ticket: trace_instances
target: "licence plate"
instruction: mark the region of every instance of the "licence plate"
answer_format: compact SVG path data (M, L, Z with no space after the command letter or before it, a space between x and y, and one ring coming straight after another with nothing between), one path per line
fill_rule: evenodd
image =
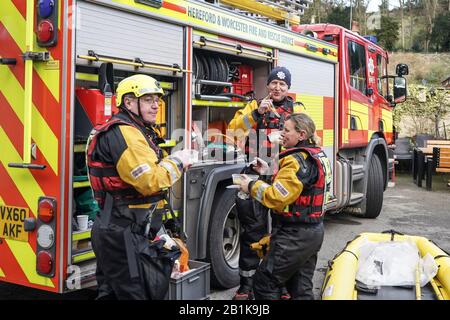
M29 208L17 207L12 206L0 205L0 238L2 238L20 241L28 242L28 233L24 229L24 223L25 219L29 216Z

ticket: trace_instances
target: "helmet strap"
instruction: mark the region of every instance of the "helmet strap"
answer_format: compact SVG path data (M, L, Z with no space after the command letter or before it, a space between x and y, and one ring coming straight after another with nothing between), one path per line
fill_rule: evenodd
M125 107L121 108L122 109L129 115L131 119L139 125L143 127L151 127L152 125L152 124L144 120L142 114L141 109L140 98L137 98L138 114L136 114Z

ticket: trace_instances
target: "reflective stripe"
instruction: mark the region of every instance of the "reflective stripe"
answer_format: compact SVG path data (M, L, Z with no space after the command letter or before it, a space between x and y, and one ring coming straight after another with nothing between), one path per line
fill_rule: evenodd
M161 160L160 165L168 171L170 175L172 182L172 184L179 179L178 170L176 170L172 164L167 161L162 161Z
M246 114L243 118L244 126L245 124L245 129L248 130L252 128L252 126L249 119L249 114Z
M252 277L256 272L256 270L250 270L246 271L246 270L239 269L239 275L245 277Z
M264 182L262 182L258 185L255 197L259 202L262 202L262 199L265 189L267 189L270 185Z

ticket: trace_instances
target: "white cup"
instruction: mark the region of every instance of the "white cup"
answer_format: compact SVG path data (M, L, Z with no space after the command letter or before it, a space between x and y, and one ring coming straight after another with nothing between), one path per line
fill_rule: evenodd
M199 152L196 150L189 150L190 152L190 161L194 164L198 162L199 160Z
M242 179L241 174L232 174L232 176L233 184L238 185L241 183ZM246 174L246 176L252 180L258 180L259 176L259 175Z
M87 215L80 215L76 216L76 217L78 225L80 231L87 230L88 228L88 220L89 216Z
M283 132L279 131L275 131L271 133L268 136L270 142L273 143L281 143L281 133Z

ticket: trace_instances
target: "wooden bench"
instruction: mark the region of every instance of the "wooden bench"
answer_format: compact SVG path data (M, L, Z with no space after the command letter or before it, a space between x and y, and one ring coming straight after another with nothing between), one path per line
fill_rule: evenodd
M441 172L450 173L450 145L447 147L433 147L433 158L434 162L435 172Z
M440 170L445 170L449 168L445 167L436 167L437 160L438 155L435 155L434 150L437 149L440 155L440 148L445 150L450 149L450 140L428 140L425 147L421 148L414 148L413 155L413 179L416 184L420 187L422 186L422 179L426 177L426 188L431 191L432 174L435 172L450 172L450 171L437 171ZM446 163L445 161L443 162L440 163Z
M428 190L431 190L432 180L432 176L434 172L446 173L450 173L450 145L446 147L433 147L433 153L431 157L427 155L427 163L426 168L427 166L426 186Z

